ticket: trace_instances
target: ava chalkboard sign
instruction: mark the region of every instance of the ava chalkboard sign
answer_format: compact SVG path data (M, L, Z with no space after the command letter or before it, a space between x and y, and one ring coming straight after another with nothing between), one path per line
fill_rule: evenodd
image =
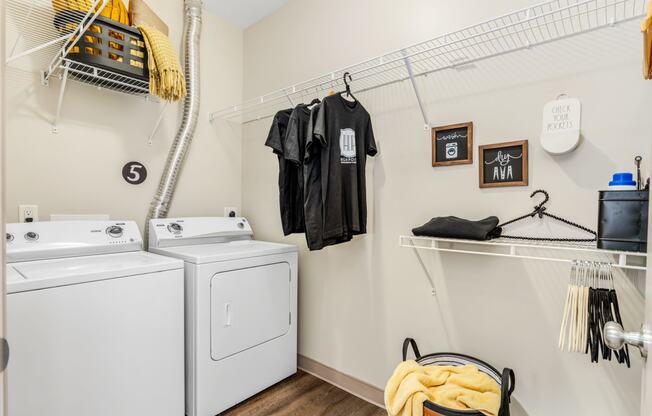
M479 146L480 161L479 165L480 175L480 188L500 187L528 186L529 182L528 145L527 140Z
M447 166L463 164L473 164L473 122L465 123L432 128L432 167L443 166Z

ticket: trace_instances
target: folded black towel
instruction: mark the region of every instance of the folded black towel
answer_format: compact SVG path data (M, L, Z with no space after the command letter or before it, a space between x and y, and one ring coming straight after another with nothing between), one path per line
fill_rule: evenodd
M432 219L427 223L412 230L415 236L420 236L476 240L488 240L500 237L502 229L497 227L499 223L499 219L493 216L479 221L472 221L452 216L447 217L437 217Z

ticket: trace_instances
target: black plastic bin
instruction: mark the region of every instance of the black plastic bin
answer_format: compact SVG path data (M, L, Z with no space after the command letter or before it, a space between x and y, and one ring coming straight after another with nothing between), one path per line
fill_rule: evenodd
M81 37L71 39L75 44L66 57L67 59L98 68L135 78L142 81L149 81L149 75L147 51L143 37L140 31L136 28L122 24L116 21L99 16ZM85 14L81 12L71 10L58 13L55 17L54 24L56 29L63 33L69 32L71 28L70 22L80 21Z
M502 373L489 364L481 360L465 355L453 353L438 353L421 356L419 349L415 340L411 338L407 338L403 344L403 361L407 360L408 347L412 347L417 363L423 366L439 365L440 366L461 366L471 364L477 366L479 370L492 378L497 382L501 389L501 405L498 416L509 416L511 397L515 387L515 376L514 371L508 368L504 369ZM483 416L483 413L475 410L457 410L445 408L429 401L424 402L424 416Z
M599 195L599 215L598 238L598 248L613 250L639 252L647 252L648 217L649 209L649 191L633 191L601 191Z

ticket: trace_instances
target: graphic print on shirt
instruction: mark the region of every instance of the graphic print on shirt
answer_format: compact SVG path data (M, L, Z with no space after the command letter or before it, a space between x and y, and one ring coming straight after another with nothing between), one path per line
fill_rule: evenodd
M340 129L340 146L341 164L357 164L356 141L355 131L350 128L345 129Z

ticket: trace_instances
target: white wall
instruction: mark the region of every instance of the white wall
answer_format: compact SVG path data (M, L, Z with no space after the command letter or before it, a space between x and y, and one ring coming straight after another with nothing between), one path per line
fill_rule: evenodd
M151 146L146 143L163 105L124 95L101 91L69 81L58 134L52 134L50 124L56 110L60 82L54 79L49 88L41 87L37 74L11 69L8 76L7 107L7 222L18 221L18 204L35 204L39 206L41 220L48 220L50 214L108 214L115 219L134 219L142 225L159 180L172 141L176 133L182 105L168 105L163 122ZM208 112L241 99L243 70L242 31L213 14L204 12L202 38L202 96L201 113L196 134L169 214L182 216L222 215L224 206L239 206L241 202L241 145L239 128L222 130L208 122ZM181 50L183 22L183 2L176 0L150 2L170 27L173 44ZM121 177L122 166L130 161L141 161L150 172L147 181L141 186L128 185ZM16 33L8 33L8 42L13 42Z
M641 363L634 351L632 370L612 363L590 364L588 358L559 352L556 346L569 268L557 263L421 253L438 289L433 297L425 274L412 250L398 248L398 237L436 215L454 215L475 219L494 214L505 220L532 209L529 193L543 187L553 195L550 210L595 228L597 223L597 190L604 188L611 172L632 169L635 154L650 158L652 85L641 81L638 32L635 23L598 34L593 38L550 46L478 65L475 69L438 75L421 81L431 121L437 125L474 121L476 145L520 139L530 139L531 186L525 188L485 190L478 189L477 154L474 166L430 168L430 141L408 83L379 90L359 97L371 112L380 152L368 169L368 182L370 234L348 244L309 254L301 236L283 238L278 214L277 161L264 143L270 120L247 125L243 132L243 207L260 239L297 243L300 247L300 354L382 388L399 358L402 339L414 336L426 352L453 350L478 356L500 367L509 366L517 370L517 398L529 415L636 415L639 410ZM527 0L474 1L392 0L292 0L286 7L245 31L245 97L252 97L492 17L535 3ZM538 143L543 104L564 91L584 102L583 143L572 155L553 157L543 152ZM642 320L642 296L622 274L619 278L621 303L627 326L636 329Z

